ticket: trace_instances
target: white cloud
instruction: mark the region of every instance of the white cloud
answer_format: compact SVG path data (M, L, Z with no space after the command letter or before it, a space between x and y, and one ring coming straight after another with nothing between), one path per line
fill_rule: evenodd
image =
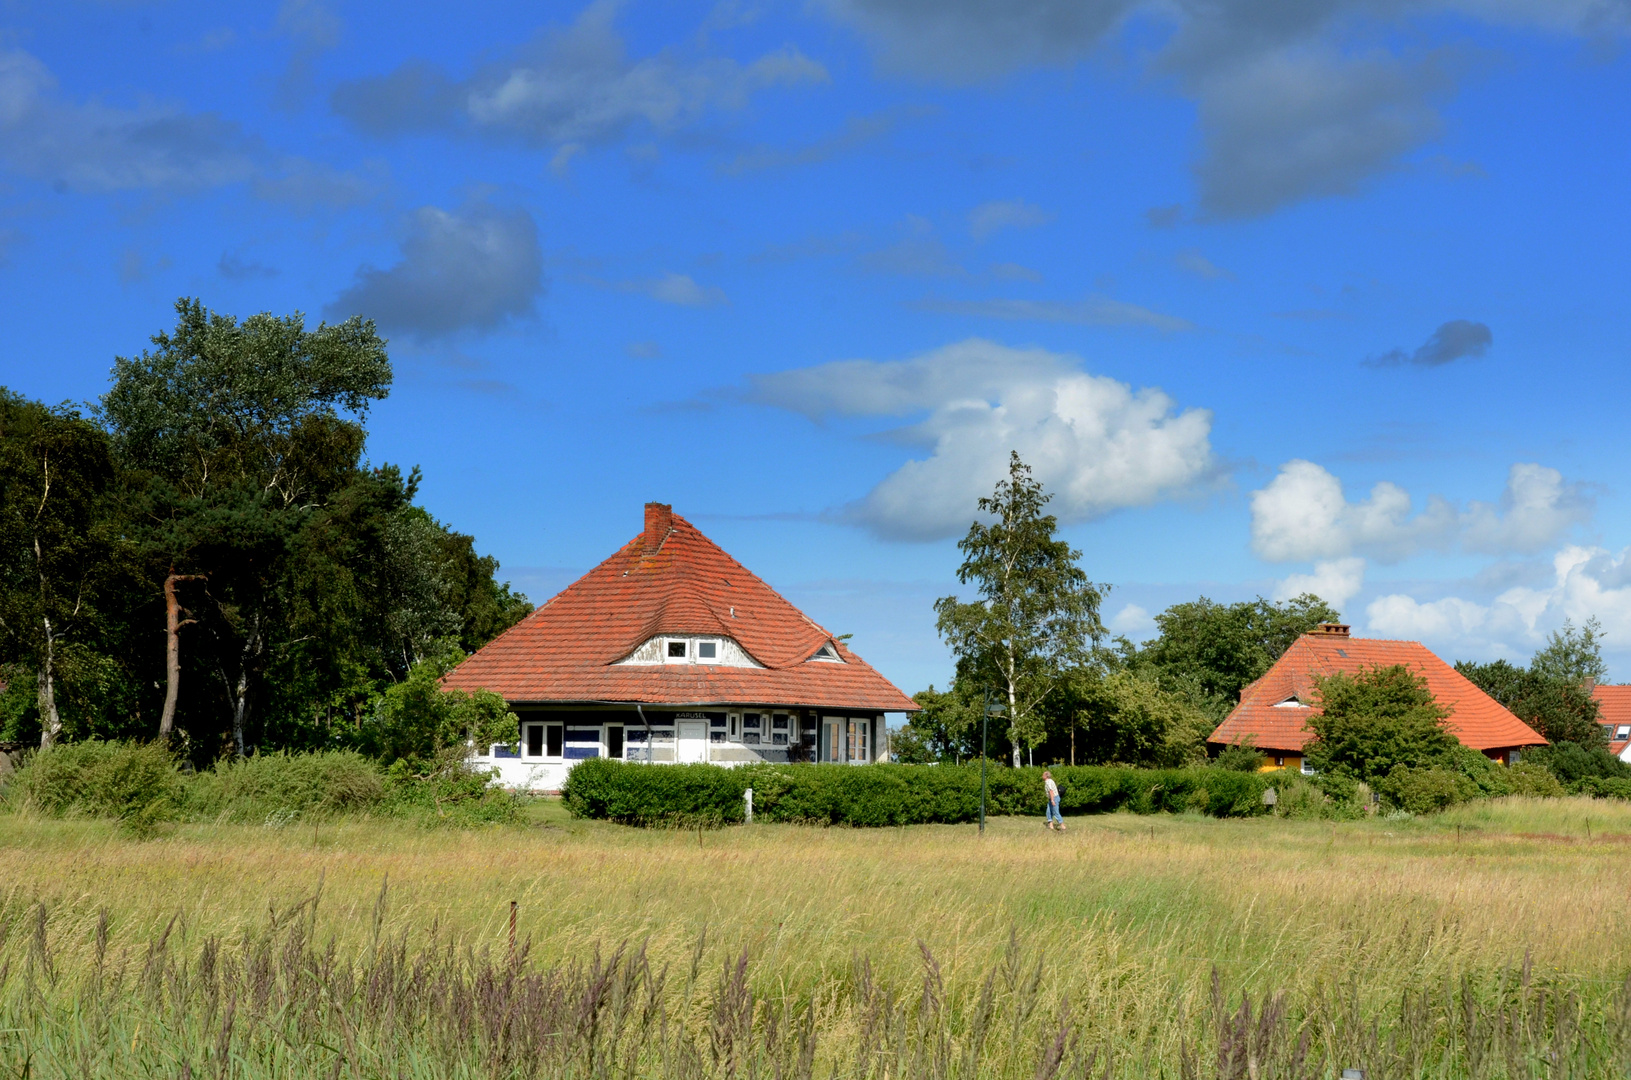
M1149 611L1140 605L1128 603L1107 621L1107 628L1114 634L1124 636L1135 641L1144 640L1155 635L1156 625Z
M1288 600L1307 593L1315 594L1340 610L1363 586L1366 563L1361 557L1348 557L1317 562L1311 573L1290 575L1276 585L1273 599Z
M636 128L665 133L682 129L714 111L742 109L755 93L773 86L827 81L826 69L790 47L764 55L745 65L724 57L688 57L677 49L631 60L612 22L619 5L602 0L587 7L570 27L549 29L512 55L483 65L468 81L457 81L426 61L410 61L387 75L343 84L333 93L332 106L359 128L380 135L432 130L459 131L542 146L605 144Z
M926 458L905 463L847 511L851 518L892 539L932 539L961 533L974 518L975 503L1006 475L1009 451L1016 450L1055 499L1048 508L1066 521L1087 519L1180 492L1204 479L1215 467L1209 440L1211 412L1197 408L1179 412L1174 402L1158 388L1134 389L1115 380L1082 372L1076 358L1039 349L1015 349L982 339L970 339L908 360L887 362L851 360L753 377L750 398L817 418L830 415L888 417L923 416L918 422L891 432L894 440L930 451Z
M1407 558L1423 549L1447 549L1458 544L1465 550L1484 553L1533 553L1561 539L1572 526L1589 518L1592 505L1579 484L1566 484L1557 470L1534 464L1515 464L1510 470L1506 488L1498 504L1472 502L1462 511L1441 496L1431 496L1420 513L1414 513L1410 493L1390 482L1376 483L1366 500L1348 502L1339 479L1321 466L1302 459L1285 463L1274 480L1251 496L1253 548L1261 558L1275 562L1332 559L1358 554L1389 562Z
M978 240L983 240L1003 228L1030 228L1045 224L1052 220L1053 215L1038 207L1021 200L988 201L976 207L969 215L970 233Z
M725 293L717 287L701 285L688 275L669 272L655 279L628 283L622 287L627 291L642 293L658 301L679 306L696 307L705 307L729 304L729 300Z
M107 191L153 188L192 190L246 181L257 172L258 147L235 124L212 113L190 113L173 104L147 103L129 109L92 101L75 104L56 95L56 81L45 65L27 52L0 49L0 159L20 174L48 181L70 190Z
M1552 557L1552 580L1545 586L1520 586L1507 589L1485 604L1453 595L1423 602L1401 592L1378 597L1365 608L1370 631L1390 636L1421 639L1444 649L1474 656L1524 656L1543 644L1548 634L1569 619L1578 625L1593 617L1602 623L1607 651L1624 652L1631 648L1631 547L1614 554L1603 548L1568 545Z

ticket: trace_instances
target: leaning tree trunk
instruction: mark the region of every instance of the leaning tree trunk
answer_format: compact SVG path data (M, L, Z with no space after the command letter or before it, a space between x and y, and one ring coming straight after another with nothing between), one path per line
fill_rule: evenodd
M175 587L177 582L202 579L202 575L178 575L171 572L164 581L164 590L166 609L166 696L160 721L159 738L161 742L168 742L172 736L174 718L178 700L180 676L179 641L179 629L195 621L191 619L180 620L180 608Z
M37 672L37 700L41 723L41 749L50 749L61 731L62 724L55 699L54 684L54 633L49 617L43 617L44 637L44 647Z

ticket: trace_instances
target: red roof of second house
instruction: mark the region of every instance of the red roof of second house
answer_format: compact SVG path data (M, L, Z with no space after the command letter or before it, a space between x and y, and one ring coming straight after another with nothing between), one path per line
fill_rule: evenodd
M1600 722L1609 729L1609 751L1618 756L1631 741L1631 685L1600 685L1593 686L1592 697L1597 701L1600 712Z
M1305 720L1317 711L1307 703L1317 699L1315 677L1339 673L1355 674L1366 669L1404 665L1425 677L1429 691L1440 705L1451 711L1446 725L1463 744L1481 751L1545 744L1545 739L1419 642L1350 638L1344 626L1337 632L1319 632L1302 635L1261 678L1244 688L1240 702L1208 740L1225 745L1252 737L1258 749L1300 752L1312 737Z
M728 703L913 711L919 706L868 664L668 507L653 503L647 507L647 530L540 608L474 654L444 679L447 688L495 691L511 702L618 702L684 705ZM689 664L618 664L651 638L663 635L715 635L734 639L762 668ZM824 644L832 647L843 663L810 659Z

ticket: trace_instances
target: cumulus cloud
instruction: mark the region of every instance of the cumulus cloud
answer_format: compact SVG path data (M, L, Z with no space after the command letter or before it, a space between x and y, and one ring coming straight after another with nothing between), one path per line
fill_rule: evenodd
M535 222L524 209L501 209L480 201L452 212L428 205L411 214L401 246L402 259L388 270L365 266L357 270L355 283L324 310L331 319L359 314L377 321L383 328L428 340L464 330L488 331L511 319L527 315L544 287L541 251Z
M1603 548L1568 545L1552 557L1550 580L1540 585L1511 587L1485 602L1452 595L1423 601L1405 593L1384 594L1367 605L1366 614L1372 633L1425 640L1445 649L1476 656L1523 656L1544 642L1547 635L1568 619L1578 625L1593 617L1601 622L1608 649L1621 652L1631 646L1631 547L1615 553Z
M1053 215L1038 207L1021 200L984 202L969 213L970 233L979 241L1005 228L1030 228L1042 225L1052 220Z
M242 182L257 174L259 148L237 125L213 113L192 113L175 104L147 103L129 109L94 101L72 102L58 94L56 79L45 65L25 51L0 49L0 161L19 174L53 183L61 189L100 192L140 189L195 190Z
M383 136L422 131L455 131L542 147L585 146L608 143L637 128L666 134L694 123L712 111L738 109L763 88L827 80L825 68L790 47L766 54L747 64L720 57L689 57L676 50L631 60L612 22L618 5L602 0L591 5L569 27L549 29L511 55L481 65L469 79L457 80L427 61L410 61L387 75L342 83L331 96L331 106L360 130Z
M1251 495L1252 547L1260 557L1273 562L1337 559L1363 554L1385 561L1399 561L1425 549L1446 549L1457 546L1468 551L1487 553L1534 553L1560 540L1569 529L1590 517L1593 506L1582 485L1566 483L1559 471L1535 464L1516 463L1511 469L1499 503L1471 502L1464 509L1435 494L1418 513L1407 490L1389 482L1376 483L1366 499L1350 503L1338 478L1317 464L1295 459L1283 465L1273 481Z
M1479 358L1486 354L1493 342L1492 332L1486 324L1465 320L1451 320L1440 325L1425 343L1411 353L1397 348L1364 361L1365 366L1379 368L1396 367L1407 363L1423 367L1441 366L1465 358Z
M1311 573L1291 575L1276 584L1273 599L1281 601L1310 593L1318 596L1340 609L1363 588L1366 561L1358 556L1317 562Z
M919 418L888 433L895 441L927 452L928 457L907 462L846 511L846 517L890 539L927 540L960 534L974 518L975 504L1006 474L1009 450L1017 451L1055 498L1049 508L1065 521L1084 520L1181 492L1207 478L1216 467L1209 441L1211 412L1201 409L1180 410L1159 388L1134 389L1116 380L1083 372L1077 359L1041 349L1015 349L982 339L972 339L903 361L850 360L752 377L749 399L812 416Z
M1171 77L1196 104L1203 151L1195 165L1201 217L1252 217L1304 200L1348 194L1401 164L1444 129L1439 109L1462 75L1455 50L1421 52L1412 23L1429 21L1442 31L1445 12L1487 24L1540 28L1594 38L1626 30L1629 18L1623 6L1584 0L1314 0L1303 3L1189 0L824 0L829 13L862 33L886 70L953 83L970 83L1034 65L1072 65L1103 49L1131 21L1155 21L1173 28L1162 47L1150 54L1153 72ZM1176 222L1178 215L1163 207L1149 218L1156 228Z

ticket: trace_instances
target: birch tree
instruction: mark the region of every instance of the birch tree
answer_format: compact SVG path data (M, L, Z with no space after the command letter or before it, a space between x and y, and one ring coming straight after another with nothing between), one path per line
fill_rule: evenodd
M99 516L113 471L106 435L69 408L47 408L0 389L0 628L6 655L34 671L42 748L52 747L64 728L57 695L65 648L95 619L100 581L108 566L108 537Z
M1007 478L997 484L992 497L979 499L977 510L985 520L976 520L958 546L965 558L958 571L959 582L976 587L979 598L967 603L952 595L936 600L937 629L958 660L959 680L967 678L992 689L1005 707L1014 766L1020 765L1021 745L1033 747L1046 736L1044 705L1074 669L1091 661L1093 643L1105 633L1098 612L1108 586L1093 583L1077 564L1081 553L1055 537L1057 518L1043 512L1050 497L1032 477L1030 468L1013 451Z

